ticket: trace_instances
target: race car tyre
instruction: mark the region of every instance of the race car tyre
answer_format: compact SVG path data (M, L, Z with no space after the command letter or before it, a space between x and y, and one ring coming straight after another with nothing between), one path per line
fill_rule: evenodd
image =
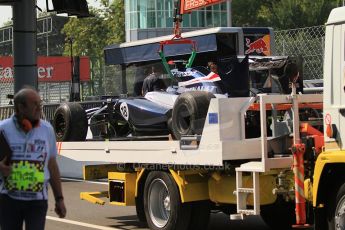
M295 213L295 206L294 202L286 202L282 197L278 196L276 202L272 204L263 206L261 209L261 216L264 222L273 230L279 229L282 230L288 230L292 229L292 225L294 224L296 220Z
M191 215L191 207L189 204L185 204L181 203L181 201L178 188L174 180L170 174L165 172L156 171L149 173L149 174L145 183L144 192L144 207L147 223L150 229L157 230L184 230L188 229L190 219Z
M60 105L55 112L53 121L53 125L55 132L57 141L84 141L87 134L88 124L87 120L86 113L80 104L76 103L65 103Z
M176 139L180 139L184 135L192 135L196 134L198 135L202 134L203 129L209 105L211 99L215 97L212 93L204 91L191 91L182 94L178 97L174 105L172 115L172 133Z
M201 230L207 230L208 228L210 218L211 210L211 206L210 201L197 201L199 202L194 202L190 204L191 206L191 217L188 230L192 230L196 229Z
M334 196L330 197L330 202L327 202L330 204L327 211L328 211L328 218L329 216L328 223L328 230L341 230L345 229L345 184L341 185L337 192L335 198Z

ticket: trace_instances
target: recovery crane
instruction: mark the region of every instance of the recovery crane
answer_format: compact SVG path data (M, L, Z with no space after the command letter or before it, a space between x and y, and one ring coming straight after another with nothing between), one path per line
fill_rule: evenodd
M151 229L207 229L211 209L221 210L233 219L242 219L250 215L261 215L264 221L274 229L291 229L292 225L299 228L306 228L314 225L314 229L344 229L345 217L345 151L343 146L345 121L344 117L345 85L345 6L333 10L330 15L326 27L325 59L324 68L324 95L317 94L307 95L296 93L295 83L292 79L292 93L287 95L258 94L254 97L222 98L211 98L202 134L194 136L182 136L180 140L121 141L67 142L58 143L60 155L64 158L86 162L101 162L105 164L85 165L83 174L85 180L104 178L108 180L108 191L96 192L81 192L80 198L98 204L105 204L104 198L108 198L111 204L123 206L135 206L139 220L146 222ZM321 109L323 104L323 132L304 122L300 122L299 113L301 108ZM260 113L260 135L256 138L246 138L246 117L253 112ZM217 1L204 1L209 3Z

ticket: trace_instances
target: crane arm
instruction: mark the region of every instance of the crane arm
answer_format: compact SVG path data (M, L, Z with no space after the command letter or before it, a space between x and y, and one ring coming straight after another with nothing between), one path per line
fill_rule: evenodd
M186 68L190 68L192 65L196 55L196 45L195 41L189 39L185 39L181 37L181 31L182 15L185 13L189 13L194 10L216 4L226 1L227 0L175 0L174 3L175 7L174 12L174 37L170 40L160 42L160 47L158 52L161 59L164 67L166 71L169 75L169 77L173 78L172 74L164 53L164 46L169 45L188 44L192 44L192 52L186 65Z

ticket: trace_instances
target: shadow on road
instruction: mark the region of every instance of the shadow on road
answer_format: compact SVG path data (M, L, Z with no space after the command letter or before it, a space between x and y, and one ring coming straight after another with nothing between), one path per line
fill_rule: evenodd
M136 215L130 215L128 216L123 216L109 217L106 219L111 219L116 220L116 224L114 225L108 226L110 227L122 229L128 229L128 226L136 227L134 229L140 228L145 228L147 227L146 223L143 223L139 221Z

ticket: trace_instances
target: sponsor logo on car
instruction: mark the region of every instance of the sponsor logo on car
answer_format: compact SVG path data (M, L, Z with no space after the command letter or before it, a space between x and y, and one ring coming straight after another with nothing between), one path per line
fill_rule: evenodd
M215 73L212 72L207 75L208 76L193 79L185 82L179 82L179 87L184 87L190 85L192 85L198 83L207 82L211 82L220 81L221 79L219 75Z
M245 54L253 54L251 53L263 54L267 56L270 55L270 39L268 35L265 36L256 40L252 42L249 38L246 38L246 45L248 48L245 52Z
M122 104L121 102L120 109L121 114L126 121L130 120L129 119L129 111L127 103L123 102Z

